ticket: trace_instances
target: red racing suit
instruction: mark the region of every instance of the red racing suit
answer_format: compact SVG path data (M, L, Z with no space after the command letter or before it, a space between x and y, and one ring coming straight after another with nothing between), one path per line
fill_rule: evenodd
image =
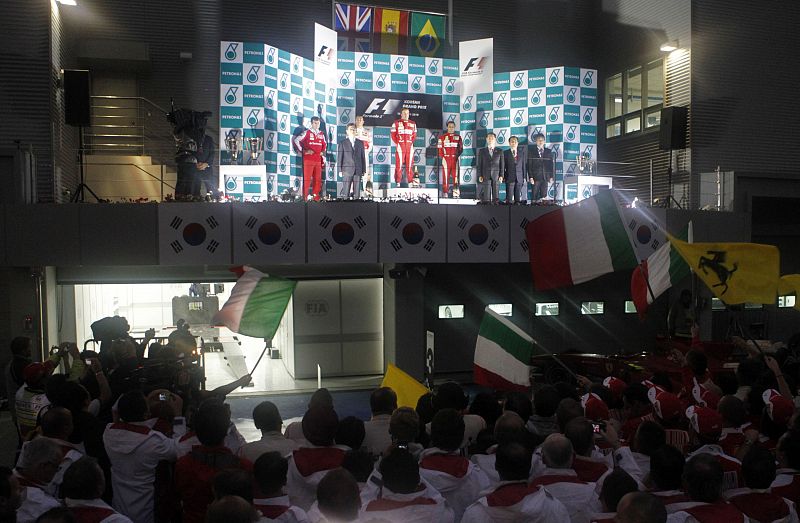
M463 151L463 143L460 135L453 133L443 133L438 140L438 155L441 159L442 187L443 194L447 195L451 182L454 187L458 186L458 160Z
M322 131L315 131L312 129L308 129L297 137L296 141L297 149L302 151L303 155L303 198L305 199L309 194L309 187L312 186L312 194L315 200L319 201L322 185L324 161L327 144L325 136Z
M417 127L415 121L398 119L393 124L391 128L391 139L396 145L395 168L395 183L401 183L402 177L402 168L406 167L406 182L410 183L413 178L412 155L413 143L417 134Z

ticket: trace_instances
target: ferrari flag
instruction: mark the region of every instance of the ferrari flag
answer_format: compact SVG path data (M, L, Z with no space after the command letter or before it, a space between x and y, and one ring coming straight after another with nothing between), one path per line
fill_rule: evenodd
M768 304L775 303L778 289L780 257L777 247L770 245L747 243L688 243L670 236L670 243L695 273L709 288L715 296L728 305L741 304L746 302Z

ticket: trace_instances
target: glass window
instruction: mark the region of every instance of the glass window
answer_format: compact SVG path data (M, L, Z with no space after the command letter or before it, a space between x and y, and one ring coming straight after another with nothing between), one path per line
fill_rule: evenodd
M438 315L439 319L456 319L464 317L464 305L454 304L452 305L440 305Z
M785 296L778 296L778 308L791 308L795 306L796 300L796 296L792 295Z
M609 125L608 123L606 133L606 138L611 138L616 137L621 135L621 122L616 122Z
M628 113L641 110L642 108L642 67L637 67L626 71L626 105L625 112Z
M504 304L492 304L488 305L489 309L502 316L512 316L513 312L513 305L508 303Z
M591 301L587 302L582 302L581 307L581 314L586 315L592 315L603 314L604 310L604 302L600 301Z
M636 308L633 301L629 300L625 300L625 306L624 310L625 314L633 314L637 312Z
M647 95L645 107L651 107L656 105L663 104L664 98L664 75L663 60L658 60L647 64Z
M622 82L622 77L620 73L609 78L606 82L606 97L605 118L609 119L623 115Z
M549 303L536 303L535 316L559 316L559 303L555 302L551 302Z
M655 127L660 125L661 108L660 107L655 110L651 110L645 113L645 128L650 128Z
M641 129L641 117L638 113L636 116L626 118L625 123L625 132L626 134L642 130Z

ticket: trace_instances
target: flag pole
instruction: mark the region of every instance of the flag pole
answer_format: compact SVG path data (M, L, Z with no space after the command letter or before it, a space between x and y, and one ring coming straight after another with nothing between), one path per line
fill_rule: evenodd
M252 376L259 364L262 359L268 348L270 348L270 343L268 343L265 339L265 346L260 355L253 368L250 372L251 377Z
M553 353L542 346L539 342L534 339L533 341L534 345L538 347L542 350L548 355L552 357L552 359L568 372L573 378L577 379L578 375L574 372Z

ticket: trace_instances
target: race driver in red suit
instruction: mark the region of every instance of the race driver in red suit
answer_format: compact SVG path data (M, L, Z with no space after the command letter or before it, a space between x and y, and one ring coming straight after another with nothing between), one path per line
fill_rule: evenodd
M463 143L460 135L455 133L455 124L452 120L447 123L447 132L441 135L438 140L438 154L441 160L442 184L443 195L447 196L451 182L454 188L458 186L458 160L463 151Z
M402 170L405 165L406 171L406 183L410 183L413 179L412 156L413 143L416 137L417 131L417 127L415 122L409 119L409 109L404 107L401 111L401 118L394 122L391 129L391 137L396 146L395 171L395 182L400 184L402 180Z
M320 118L316 116L311 118L311 128L306 130L297 137L295 143L298 150L302 151L303 157L303 199L313 195L315 201L319 201L322 184L323 171L325 154L327 147L325 135L320 129ZM313 192L309 194L310 185Z

